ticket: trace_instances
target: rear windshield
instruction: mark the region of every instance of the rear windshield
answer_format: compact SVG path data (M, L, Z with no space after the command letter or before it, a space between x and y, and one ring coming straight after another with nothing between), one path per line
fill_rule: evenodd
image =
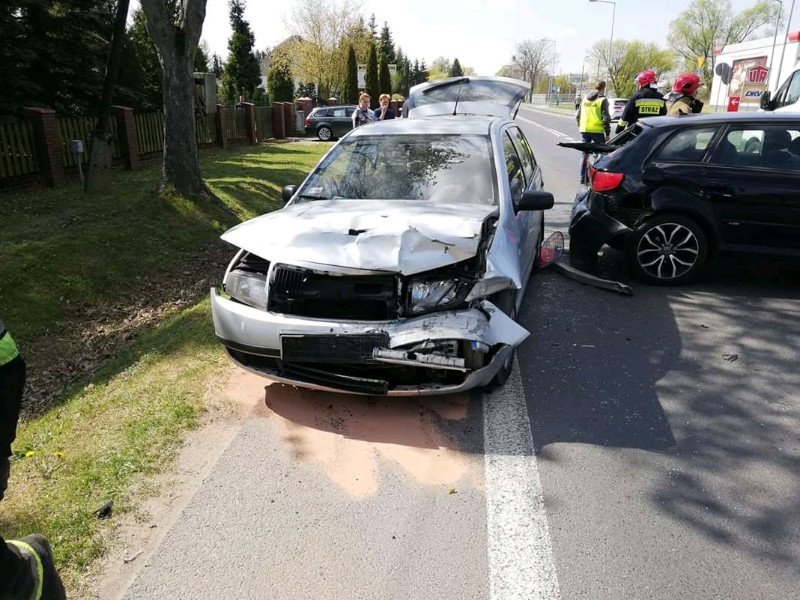
M311 201L319 199L396 199L425 200L440 203L496 204L497 193L492 163L491 143L487 135L361 135L345 139L333 149L299 192L300 201Z
M645 126L639 123L636 123L619 134L610 140L609 144L614 146L621 147L626 145L641 134L644 130Z

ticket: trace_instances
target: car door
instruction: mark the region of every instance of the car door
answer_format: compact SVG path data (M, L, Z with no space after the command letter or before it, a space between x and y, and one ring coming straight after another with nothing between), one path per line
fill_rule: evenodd
M800 68L787 81L776 94L774 102L775 110L779 112L796 112L800 111Z
M800 250L800 123L760 122L730 124L707 164L705 179L724 242L731 249L743 251L772 251L793 253Z
M537 164L530 145L519 127L512 126L508 128L508 134L521 160L523 172L526 183L526 189L533 190L541 190L543 186L543 179L541 167ZM526 232L526 238L521 240L523 247L523 255L529 259L527 275L535 266L534 261L536 257L537 249L542 233L542 211L522 211L515 216Z
M517 207L527 186L522 161L515 147L508 129L501 131L501 140L503 151L506 175L510 191L512 207ZM518 211L514 210L514 217L518 236L517 245L519 262L523 275L523 282L527 279L532 261L530 249L530 225L531 211Z
M347 111L349 107L336 107L331 110L330 120L332 125L332 129L335 137L340 137L342 136L352 129L352 110Z

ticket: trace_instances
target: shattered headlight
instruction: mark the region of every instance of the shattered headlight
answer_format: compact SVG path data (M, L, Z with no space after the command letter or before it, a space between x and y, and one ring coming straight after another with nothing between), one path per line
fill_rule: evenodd
M412 314L418 314L436 309L441 310L454 307L463 303L471 287L471 283L456 279L450 280L436 280L432 281L420 280L412 280L409 286L409 309Z
M247 305L264 310L267 308L266 282L266 277L264 274L238 270L231 270L228 275L224 286L225 292L235 299Z

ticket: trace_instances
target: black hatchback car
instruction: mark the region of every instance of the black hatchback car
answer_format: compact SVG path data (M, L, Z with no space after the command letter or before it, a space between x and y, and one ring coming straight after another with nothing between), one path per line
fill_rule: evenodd
M570 253L572 265L590 271L596 266L597 253L604 244L625 251L633 274L648 283L672 286L693 279L718 252L762 253L800 257L800 115L760 113L738 113L681 117L646 118L605 145L573 143L561 145L603 154L589 168L589 186L578 193L570 222Z
M346 106L321 107L313 109L306 119L304 124L306 131L315 133L320 140L327 141L340 137L352 130L352 114L357 107L354 105L344 105Z

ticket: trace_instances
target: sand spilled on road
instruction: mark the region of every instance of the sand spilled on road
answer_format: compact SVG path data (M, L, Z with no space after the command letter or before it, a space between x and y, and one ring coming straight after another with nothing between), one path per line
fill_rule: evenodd
M481 469L471 469L468 457L442 426L466 421L469 399L467 395L426 398L373 398L351 395L322 393L271 382L237 369L225 393L246 408L250 415L274 419L280 433L277 442L298 461L315 466L344 491L353 497L370 497L378 492L382 469L388 468L420 485L454 487L458 484L482 487Z

